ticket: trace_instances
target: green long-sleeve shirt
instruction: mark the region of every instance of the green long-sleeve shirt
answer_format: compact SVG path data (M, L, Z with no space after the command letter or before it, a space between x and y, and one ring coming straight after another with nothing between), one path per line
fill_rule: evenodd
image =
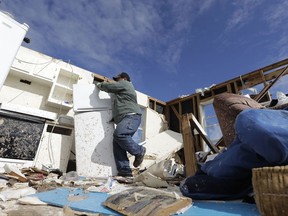
M113 102L112 112L114 121L116 124L120 122L125 115L131 113L136 113L141 114L141 111L139 106L137 102L137 95L135 90L134 87L131 82L124 80L119 80L119 81L111 83L106 82L98 83L97 82L97 86L99 89L109 93L114 93L115 97L114 101Z

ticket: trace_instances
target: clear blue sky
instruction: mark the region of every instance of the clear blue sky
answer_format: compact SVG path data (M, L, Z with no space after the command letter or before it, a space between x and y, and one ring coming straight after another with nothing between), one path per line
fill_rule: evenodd
M30 44L23 43L24 46L55 58L63 60L77 66L104 76L110 77L122 71L129 73L137 90L160 100L168 101L183 95L193 94L197 88L204 88L233 78L286 58L288 54L287 44L288 40L288 0L53 0L1 0L0 9L11 13L18 22L27 23L30 27L27 35L31 40Z

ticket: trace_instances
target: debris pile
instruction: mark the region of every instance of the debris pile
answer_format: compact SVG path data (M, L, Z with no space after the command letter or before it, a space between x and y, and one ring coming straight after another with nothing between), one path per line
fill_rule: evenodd
M52 215L57 211L62 213L67 211L74 212L72 215L77 215L76 212L80 212L111 214L117 214L110 205L103 205L104 201L114 195L114 197L133 190L150 191L153 187L156 202L162 196L163 205L158 203L158 208L156 212L162 211L173 212L181 211L182 208L190 206L192 202L190 198L184 198L177 187L184 178L184 165L177 163L180 159L171 158L155 164L143 170L135 169L134 177L125 177L117 176L101 178L79 176L76 171L71 171L67 173L63 173L58 169L49 169L45 166L41 169L35 167L31 167L19 169L15 166L8 164L4 165L4 172L0 175L1 181L0 200L2 212L9 216L14 211L17 216L17 211L23 208L23 205L29 206L34 210L44 206L54 209ZM154 201L149 208L154 208ZM140 194L138 200L144 199ZM172 191L173 195L166 196ZM171 199L176 199L172 203ZM96 209L95 205L99 206ZM164 197L162 193L166 194Z

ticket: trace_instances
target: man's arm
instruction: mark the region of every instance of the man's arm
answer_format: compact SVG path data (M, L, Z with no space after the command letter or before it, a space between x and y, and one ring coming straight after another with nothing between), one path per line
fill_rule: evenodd
M112 82L114 83L106 82L99 82L95 85L101 90L109 93L116 93L124 89L123 85L119 82Z

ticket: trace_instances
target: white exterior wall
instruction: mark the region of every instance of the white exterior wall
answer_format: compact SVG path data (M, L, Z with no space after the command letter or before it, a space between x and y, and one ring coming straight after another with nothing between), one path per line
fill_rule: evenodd
M38 109L45 109L53 112L57 112L56 111L55 109L45 108L49 93L51 87L43 85L39 83L34 82L30 85L25 84L20 82L20 78L13 75L9 75L6 80L5 84L0 92L0 97L1 103L5 103L14 104L30 107L32 107ZM25 98L25 100L22 99Z
M71 151L75 152L74 137L74 125L62 125L57 122L60 115L74 117L73 105L63 103L65 100L64 94L68 93L72 96L72 83L93 83L93 73L77 67L24 47L20 47L9 73L0 92L0 102L3 109L25 113L29 110L28 114L35 113L39 116L47 117L47 113L54 117L50 123L51 117L45 125L42 136L35 159L34 161L28 161L8 159L0 159L0 167L4 166L5 162L14 163L20 167L35 165L40 169L43 165L60 169L65 172ZM46 132L47 126L55 123L56 127L70 128L72 131L71 135ZM21 107L21 109L11 110L11 107ZM57 102L54 98L59 99Z
M69 151L75 152L74 124L67 125L57 122L60 116L65 116L74 118L74 114L72 101L73 97L73 84L93 84L94 78L93 73L62 61L29 49L24 47L20 47L9 73L0 92L0 104L8 104L8 107L14 106L16 107L20 106L32 113L37 113L37 117L42 113L44 118L48 116L55 116L55 122L51 121L51 117L45 125L43 133L33 165L40 168L44 165L52 168L59 169L65 172L69 157L75 158ZM137 96L138 102L144 110L143 117L143 132L145 140L154 136L166 129L166 125L162 124L162 117L156 113L148 108L148 96L142 93L137 91ZM55 124L57 127L70 128L72 131L71 135L51 133L46 131L47 125ZM21 163L18 161L19 166L31 165L31 161ZM8 161L0 159L0 168ZM111 167L110 174L115 172L115 167ZM110 152L109 157L109 161L113 159ZM94 167L90 164L87 164L87 167ZM80 131L77 136L82 137ZM102 150L108 154L107 149ZM101 176L105 173L99 173ZM111 141L112 137L107 140ZM96 158L93 163L97 162ZM94 155L97 156L97 151ZM98 126L101 128L104 126ZM97 136L100 134L94 134Z

